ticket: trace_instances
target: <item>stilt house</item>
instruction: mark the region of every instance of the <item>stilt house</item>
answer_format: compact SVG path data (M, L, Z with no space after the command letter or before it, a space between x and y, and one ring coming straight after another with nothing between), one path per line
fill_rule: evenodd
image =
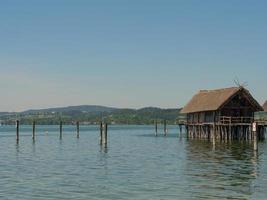
M187 114L186 123L187 129L189 132L189 134L197 135L201 137L210 137L211 133L215 135L214 137L222 138L237 137L241 135L243 137L247 137L247 133L251 131L251 126L254 121L254 113L259 111L263 111L263 109L259 103L254 99L247 89L243 87L231 87L233 88L228 88L213 90L202 90L197 93L182 110L181 113Z

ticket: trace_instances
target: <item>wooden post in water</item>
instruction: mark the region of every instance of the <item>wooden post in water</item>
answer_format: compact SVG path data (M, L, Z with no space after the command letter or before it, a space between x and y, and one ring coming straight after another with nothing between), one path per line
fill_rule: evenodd
M33 125L32 134L32 140L35 141L35 129L36 123L37 122L33 121Z
M179 124L180 134L180 139L182 136L182 124Z
M108 125L109 124L105 123L104 128L104 138L103 143L105 146L106 148L107 144L107 139L108 141L107 137L108 129Z
M254 146L254 151L258 151L258 139L257 134L258 130L257 123L254 122L252 125L253 138L254 142L253 140Z
M213 150L215 150L215 148L216 142L215 144L216 140L216 114L214 111L213 116L213 121L214 121L212 129L213 129L212 132L212 136Z
M20 123L18 119L16 122L16 139L18 143L19 141L19 129Z
M80 129L79 125L79 121L76 122L77 134L77 138L79 138Z
M258 145L257 136L257 132L255 132L253 133L254 137L254 151L258 151Z
M168 121L164 120L164 136L167 136L167 122Z
M156 119L155 122L155 136L158 136L158 123Z
M100 125L99 129L100 128L99 142L100 145L102 145L103 141L103 124L101 120Z
M214 122L212 130L212 136L213 148L215 148L216 142L216 126Z
M62 121L60 121L60 139L62 139L62 125L63 125Z

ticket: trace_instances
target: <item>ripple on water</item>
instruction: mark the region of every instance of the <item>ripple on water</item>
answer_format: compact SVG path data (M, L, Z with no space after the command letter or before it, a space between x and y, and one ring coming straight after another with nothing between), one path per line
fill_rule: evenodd
M184 137L178 137L178 128L174 126L169 126L169 135L165 138L161 133L158 137L154 137L154 131L152 126L110 126L108 148L102 148L98 145L99 139L98 126L81 127L80 139L76 138L74 126L64 126L63 138L61 142L58 138L58 126L38 126L35 144L31 140L31 127L26 126L22 128L20 143L16 145L14 127L11 127L0 127L0 150L2 157L0 164L0 199L19 199L23 200L40 199L78 199L82 200L89 199L199 199L264 199L267 195L267 169L266 142L260 143L258 152L253 151L252 144L245 142L234 142L230 143L218 142L214 147L209 141L201 140L189 140Z

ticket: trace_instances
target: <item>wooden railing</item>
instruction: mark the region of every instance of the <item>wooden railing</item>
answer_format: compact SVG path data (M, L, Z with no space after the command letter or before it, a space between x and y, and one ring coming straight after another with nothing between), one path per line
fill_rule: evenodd
M245 123L252 123L253 121L253 117L233 117L221 116L219 119L220 123L225 124L230 124Z
M177 119L177 124L182 125L183 125L187 124L187 120L185 119L179 119L178 121Z
M267 126L267 118L266 120L260 119L262 120L255 119L252 117L234 117L222 116L218 118L217 119L215 123L217 124L217 123L230 125L231 124L252 124L254 122L258 124ZM199 122L193 121L188 121L185 119L179 119L178 121L177 119L177 124L182 125L187 125L204 124L214 124L214 121L197 121Z
M259 125L267 126L267 119L255 119L257 120L253 121Z

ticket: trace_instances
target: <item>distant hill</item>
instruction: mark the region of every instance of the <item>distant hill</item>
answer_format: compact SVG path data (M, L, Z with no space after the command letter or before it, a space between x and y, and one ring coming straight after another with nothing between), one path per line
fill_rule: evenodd
M78 106L72 106L64 107L52 108L44 109L28 110L21 113L26 114L31 114L43 112L43 113L54 112L62 112L60 113L69 112L86 112L90 113L94 112L111 112L117 110L117 108L107 107L103 106L91 105L82 105Z
M28 110L23 112L17 113L6 113L0 114L0 119L3 124L14 124L15 119L20 119L22 124L31 124L33 120L40 124L57 124L61 121L64 121L64 123L69 124L73 123L76 121L86 124L95 124L102 120L110 123L117 124L152 124L156 119L159 121L166 120L170 123L175 123L180 116L180 109L165 109L153 107L149 107L138 109L133 109L125 108L125 109L109 107L93 105L82 105L80 106L74 106L54 108L42 109Z
M9 115L13 115L17 113L13 112L0 112L0 116Z

